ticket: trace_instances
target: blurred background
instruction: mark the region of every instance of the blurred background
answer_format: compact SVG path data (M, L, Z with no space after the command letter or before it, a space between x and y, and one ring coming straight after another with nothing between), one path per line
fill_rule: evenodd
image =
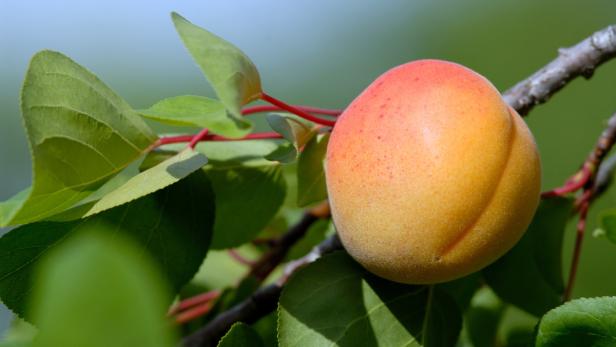
M188 94L213 96L213 92L183 47L172 26L168 13L177 11L195 23L212 31L240 47L258 65L266 91L286 102L342 109L377 76L393 66L418 58L437 58L456 61L481 73L503 91L553 59L558 48L576 43L593 32L616 22L616 2L608 0L568 1L560 0L540 1L527 0L487 1L330 1L320 0L284 1L278 0L244 1L127 1L113 0L101 1L1 0L0 8L0 200L4 200L31 184L31 164L19 110L19 90L30 57L42 48L61 51L92 71L136 108L144 108L165 97ZM591 80L576 80L555 96L548 104L537 107L526 120L534 133L542 155L544 190L558 185L576 170L594 144L608 117L616 111L616 60L599 68ZM616 205L616 187L592 206L588 235L582 255L575 296L616 295L616 277L611 264L616 264L616 245L589 236L596 225L598 212ZM574 234L570 222L564 250L565 269L568 269ZM2 307L0 314L0 334L9 325L11 315Z

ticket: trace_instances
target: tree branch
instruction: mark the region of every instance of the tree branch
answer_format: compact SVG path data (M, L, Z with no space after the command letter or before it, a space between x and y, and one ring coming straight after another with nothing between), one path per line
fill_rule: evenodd
M546 102L553 94L561 89L571 80L581 75L587 78L591 77L595 69L603 63L616 56L616 26L613 25L597 32L574 46L560 49L558 57L528 78L520 82L503 94L506 102L522 115L526 115L535 105Z
M283 287L290 275L299 268L313 262L325 254L342 248L339 238L335 234L320 244L313 248L311 252L305 256L291 263L285 268L284 275L275 283L261 288L254 292L250 297L217 316L205 326L183 339L181 346L186 347L205 347L216 346L219 340L230 328L234 323L240 321L249 324L255 322L259 319L275 310Z

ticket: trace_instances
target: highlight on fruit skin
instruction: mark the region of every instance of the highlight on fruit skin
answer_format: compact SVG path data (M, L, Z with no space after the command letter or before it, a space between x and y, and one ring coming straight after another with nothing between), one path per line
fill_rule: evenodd
M472 70L454 63L437 60L418 60L396 67L381 75L354 100L338 119L328 144L325 174L334 223L344 246L351 256L372 273L393 281L412 284L425 284L449 281L477 271L491 263L508 251L522 236L532 219L540 198L541 172L540 160L532 134L520 116L504 102L499 92L487 79Z

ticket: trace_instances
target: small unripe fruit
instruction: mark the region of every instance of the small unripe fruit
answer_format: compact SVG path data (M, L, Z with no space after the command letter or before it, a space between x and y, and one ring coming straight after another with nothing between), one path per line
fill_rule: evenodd
M333 219L342 242L350 255L371 272L394 281L413 284L437 283L459 278L485 267L509 250L522 236L534 215L540 196L540 161L533 137L525 123L518 114L505 103L496 88L486 79L468 68L449 62L434 60L420 60L401 65L383 74L355 99L338 119L328 145L326 161L326 178Z

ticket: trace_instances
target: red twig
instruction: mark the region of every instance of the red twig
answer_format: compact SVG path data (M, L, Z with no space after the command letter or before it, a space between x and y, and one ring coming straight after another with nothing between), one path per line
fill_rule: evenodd
M567 285L563 296L563 300L566 301L570 300L575 282L581 253L582 247L586 226L587 215L590 204L591 194L591 190L586 190L583 195L579 210L579 219L576 228L576 238L572 258Z
M206 138L209 132L210 131L206 128L204 128L196 135L191 139L187 147L194 148L196 144L205 138Z
M297 105L291 105L294 107L305 112L317 114L333 116L337 116L341 114L343 110L333 109L329 109L313 107L309 106ZM256 113L266 112L281 111L285 109L277 106L271 105L258 105L256 106L248 107L242 110L242 115L248 115Z
M199 138L197 142L206 141L238 141L249 140L272 139L283 139L282 135L275 132L264 132L262 133L253 133L241 138L229 138L218 135L210 134L206 134L206 136ZM158 140L154 147L158 147L164 145L170 144L191 142L195 140L196 135L180 135L178 136L173 136L163 137Z
M229 255L238 262L242 264L250 267L254 266L255 262L246 258L237 252L237 250L233 249L229 249L228 252Z
M278 107L282 109L292 113L298 116L313 122L319 124L332 127L335 125L335 121L330 120L322 119L302 110L291 105L287 104L282 101L275 98L265 93L261 93L261 99Z
M169 315L174 315L182 311L186 310L190 308L210 301L215 300L219 297L221 293L220 290L214 290L194 296L181 301L169 310Z
M209 301L202 304L186 310L180 313L175 316L175 322L178 324L183 324L189 322L206 314L210 311L214 304L214 301Z
M542 193L541 196L544 198L556 197L563 196L567 194L575 192L584 187L592 177L592 171L585 164L580 171L567 180L563 186Z

